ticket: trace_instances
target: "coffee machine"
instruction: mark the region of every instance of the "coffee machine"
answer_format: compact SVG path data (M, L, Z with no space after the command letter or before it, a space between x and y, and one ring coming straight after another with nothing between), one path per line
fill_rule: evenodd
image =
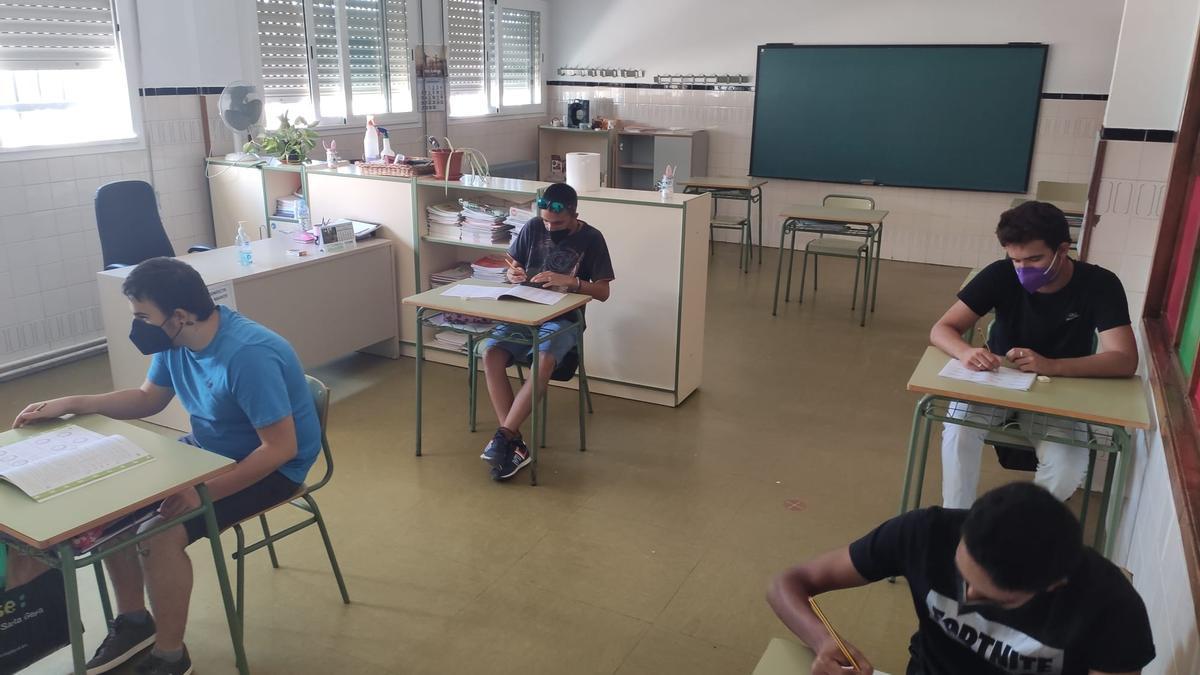
M591 128L590 101L586 99L574 99L568 104L567 117L565 124L566 127L589 129Z

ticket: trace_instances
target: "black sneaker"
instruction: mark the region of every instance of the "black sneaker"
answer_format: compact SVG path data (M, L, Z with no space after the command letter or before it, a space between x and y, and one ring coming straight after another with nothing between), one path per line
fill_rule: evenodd
M485 447L480 457L494 467L500 465L510 450L512 442L508 438L502 431L498 429L493 437Z
M178 661L170 662L151 653L136 667L135 672L139 675L190 675L193 671L189 655L185 645L182 656Z
M513 440L511 451L507 454L503 462L493 467L491 474L493 481L504 481L512 477L522 468L532 462L532 456L527 446L521 440Z
M117 616L109 625L109 631L93 657L86 665L86 675L99 675L115 669L154 644L156 635L156 628L152 617L140 624L122 616Z

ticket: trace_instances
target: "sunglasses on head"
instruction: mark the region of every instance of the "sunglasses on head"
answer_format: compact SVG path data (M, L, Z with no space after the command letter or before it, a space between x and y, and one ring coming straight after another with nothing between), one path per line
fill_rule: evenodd
M550 201L543 197L539 197L537 201L537 205L539 209L549 210L554 213L560 213L566 210L566 206L561 202L557 201Z

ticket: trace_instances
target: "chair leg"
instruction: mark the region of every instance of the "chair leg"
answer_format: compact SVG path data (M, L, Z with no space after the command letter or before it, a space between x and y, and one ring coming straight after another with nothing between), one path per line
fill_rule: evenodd
M715 229L710 224L710 257L714 254L714 250L715 242L714 244L715 234Z
M478 385L476 344L473 336L468 336L468 343L468 428L471 433L476 432L476 418Z
M272 541L267 544L269 555L273 568L279 569L278 558ZM259 517L265 540L270 540L270 533L268 523L265 514L259 514Z
M344 604L349 604L350 601L343 577L322 515L315 501L310 494L305 494L303 498L307 503L316 519L331 566L333 572Z
M792 280L792 275L794 263L795 243L795 230L791 234L789 242L789 250L788 273L785 291L785 303L790 301L790 292Z
M862 256L856 256L856 265L855 272L854 289L852 295L852 303L851 310L855 310L859 282L859 278Z
M814 255L813 263L814 269L814 283L813 287L814 293L818 290L819 262L819 255Z
M546 428L547 420L548 402L550 387L548 386L541 398L540 403L541 407L540 432L540 443L539 447L544 448L546 447Z
M518 364L516 366L519 382L523 385L525 382L522 366Z
M114 619L113 611L102 563L98 561L92 565L95 575L102 608L106 623L107 624L111 623Z
M244 564L245 554L245 541L244 532L240 524L235 524L233 528L235 532L237 544L235 553L236 569L236 595L235 606L238 616L238 623L244 637L244 613L245 604L244 600L245 582Z
M578 380L579 390L578 394L579 402L579 419L580 451L586 451L586 422L585 405L589 414L591 411L591 405L590 394L586 382L586 373L581 359L578 370Z
M802 304L805 287L808 263L810 254L807 249L803 252L802 273L800 283L800 288L798 296L798 304Z
M1083 486L1083 495L1079 520L1082 528L1086 528L1087 519L1090 499L1090 487L1092 483L1097 453L1095 449L1089 449L1089 458Z

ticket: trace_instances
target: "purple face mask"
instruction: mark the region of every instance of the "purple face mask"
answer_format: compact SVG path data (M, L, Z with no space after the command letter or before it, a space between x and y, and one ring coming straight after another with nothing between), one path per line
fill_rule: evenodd
M1015 270L1019 281L1028 293L1034 293L1049 283L1053 282L1057 275L1057 270L1054 268L1057 261L1057 254L1056 252L1049 266L1045 269L1034 267L1016 267Z

